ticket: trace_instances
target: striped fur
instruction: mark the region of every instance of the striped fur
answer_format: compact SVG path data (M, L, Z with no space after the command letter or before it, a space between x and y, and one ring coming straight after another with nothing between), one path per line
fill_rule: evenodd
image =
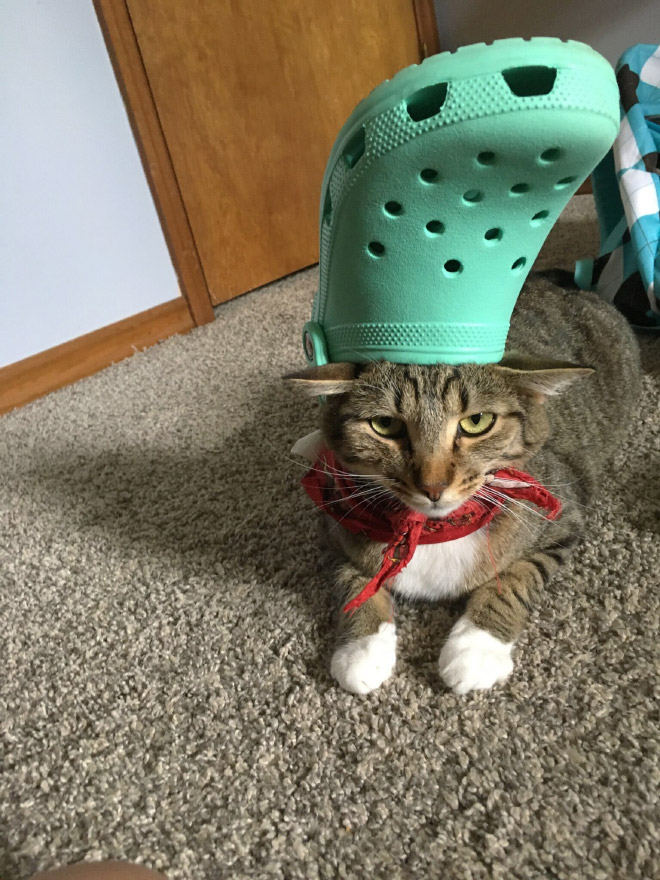
M444 515L482 488L487 473L505 465L524 468L562 498L565 512L557 523L548 523L527 505L505 502L506 513L492 522L489 540L479 532L472 551L453 564L444 545L431 545L437 557L420 560L419 575L433 582L433 564L437 564L438 598L462 592L467 598L466 620L507 646L513 644L557 569L578 542L592 498L608 474L611 460L633 419L641 375L636 342L626 322L613 309L591 294L570 292L556 287L547 277L535 276L527 283L513 316L506 355L502 365L426 366L396 365L382 362L344 368L341 388L322 409L321 428L326 442L350 471L362 475L366 500L381 491L395 493L403 502L432 516ZM382 546L334 527L327 533L340 558L338 581L341 604L357 594L378 569ZM377 633L382 623L393 620L393 602L389 592L377 595L351 616L340 616L341 639L350 641ZM495 425L481 437L464 436L456 429L460 420L479 411L496 413ZM375 416L402 418L408 430L399 440L380 437L371 427L369 420ZM411 561L401 592L413 597L422 593L411 586L416 559ZM421 487L442 487L441 499L434 503ZM572 370L567 363L596 370L588 379L585 370Z

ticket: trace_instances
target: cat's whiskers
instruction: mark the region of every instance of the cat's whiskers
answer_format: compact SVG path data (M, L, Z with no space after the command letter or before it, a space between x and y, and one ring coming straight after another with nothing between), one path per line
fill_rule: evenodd
M560 483L549 483L544 481L544 486L555 494L564 505L575 505L589 512L593 512L597 509L594 506L588 505L573 498L567 499L562 498L555 490L570 486L583 484L584 480L578 477L577 479Z
M535 537L541 533L542 529L533 527L534 524L528 521L522 516L511 508L495 495L489 494L491 490L487 489L483 485L472 497L476 498L480 497L499 508L505 514L509 516L521 526L525 528L529 533ZM507 497L506 500L514 500Z
M339 476L348 477L358 480L363 479L380 479L395 481L393 478L387 478L380 474L368 474L350 471L342 467L336 467L327 462L324 462L323 468L316 468L312 466L299 464L307 469L312 469L321 472L326 471ZM289 458L290 462L296 460Z
M524 510L546 522L554 525L558 524L554 521L549 519L542 513L533 507L518 499L513 498L501 492L499 492L491 486L488 486L488 491L497 497L524 509Z
M541 531L533 528L530 523L526 522L510 508L504 505L499 503L493 499L487 499L499 509L503 515L507 516L516 522L518 526L526 531L535 539Z
M350 507L343 516L335 522L334 522L330 528L330 531L333 531L340 526L342 522L352 511L352 507ZM383 489L382 494L383 496L391 494L387 490ZM371 500L375 501L377 500L382 496L378 495ZM341 500L346 500L345 498ZM365 503L364 501L360 503Z
M320 504L319 507L324 508L335 504L362 499L369 498L373 496L383 496L392 494L383 487L375 484L370 487L353 493L349 495Z
M497 492L491 488L483 485L475 494L495 504L502 509L509 510L520 522L525 522L524 518L518 513L511 510L508 506L508 502L514 502L525 509L523 510L533 512L526 505L502 493Z
M365 510L387 495L385 492L375 492L372 494L366 494L357 499L352 498L352 504L346 512L340 519L333 522L330 527L332 530L356 507ZM342 498L329 501L323 503L306 511L310 516L314 515L320 510L330 515L329 508L334 504L345 502L347 499ZM335 515L332 515L333 520Z
M523 518L519 514L512 510L502 501L496 497L489 494L481 488L472 497L476 499L480 498L499 509L503 512L509 514L514 519L521 524L528 526L529 524L525 522Z
M393 478L384 477L380 474L366 474L348 471L344 469L332 467L328 464L321 468L316 467L308 462L301 462L285 454L278 450L280 457L296 465L300 468L307 472L311 470L318 473L325 473L329 472L333 474L348 477L354 480L365 479L365 480L374 479L385 480L389 482L398 482Z
M377 502L382 498L387 497L389 493L385 491L381 492L375 491L371 493L366 492L359 496L353 496L349 499L347 498L335 499L331 501L322 502L317 505L306 510L305 513L311 516L316 515L319 510L330 515L329 509L334 505L344 503L350 499L352 507L366 509ZM344 516L351 512L349 510ZM332 529L336 524L334 522Z
M367 502L363 502L365 511L375 507L375 506L380 500L384 496L375 495L365 501Z
M323 509L339 503L344 503L348 501L357 501L358 506L367 503L374 504L383 497L401 503L401 499L389 490L382 483L394 484L398 482L395 478L386 477L380 474L362 474L331 466L327 463L322 467L316 467L307 463L301 462L285 454L280 453L281 457L299 466L306 472L313 471L317 473L346 477L358 483L356 491L344 498L321 503L318 508ZM309 513L315 513L313 508Z
M583 482L582 478L570 481L561 483L550 483L544 482L545 486L550 489L555 488L560 488L572 485Z
M563 506L565 507L569 505L575 505L581 508L585 511L591 513L596 513L596 507L594 506L585 504L573 498L567 499L562 498L556 491L552 490L554 495L561 501ZM549 489L553 488L547 484L543 484Z

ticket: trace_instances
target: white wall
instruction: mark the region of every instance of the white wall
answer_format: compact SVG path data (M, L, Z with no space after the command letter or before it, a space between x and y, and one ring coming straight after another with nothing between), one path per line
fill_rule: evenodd
M561 0L508 0L504 4L489 0L435 0L435 4L442 49L454 49L460 45L509 37L554 36L566 39L576 39L590 44L614 65L625 49L637 43L660 43L660 11L657 0Z
M0 340L0 367L179 296L179 289L91 0L0 0Z

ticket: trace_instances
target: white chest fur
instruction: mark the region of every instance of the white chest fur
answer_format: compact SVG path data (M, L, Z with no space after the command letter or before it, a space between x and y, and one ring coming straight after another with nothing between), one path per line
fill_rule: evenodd
M457 597L463 593L469 575L476 562L482 542L486 539L484 529L477 532L445 543L418 545L411 561L394 580L393 587L394 591L408 598L435 600Z

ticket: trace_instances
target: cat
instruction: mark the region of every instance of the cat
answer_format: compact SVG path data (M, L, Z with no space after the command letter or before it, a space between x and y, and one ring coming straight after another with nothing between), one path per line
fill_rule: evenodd
M393 674L396 658L395 598L439 600L466 597L465 611L454 624L439 655L439 672L446 685L459 694L492 687L512 674L514 645L550 579L580 539L593 497L608 479L611 462L633 420L642 377L637 342L624 317L594 294L569 290L568 274L557 271L530 275L513 312L504 359L498 365L398 365L386 361L313 367L287 377L311 395L324 395L319 431L293 449L313 457L320 447L329 449L354 488L357 503L374 506L389 500L432 519L446 517L469 498L502 508L489 525L445 543L420 544L405 567L351 614L340 611L337 642L330 666L332 675L345 690L363 695L377 688ZM338 558L336 581L342 605L358 596L383 565L383 543L352 532L327 518L326 538ZM564 510L553 522L532 504L511 500L488 484L497 468L525 469L551 491L558 488Z

